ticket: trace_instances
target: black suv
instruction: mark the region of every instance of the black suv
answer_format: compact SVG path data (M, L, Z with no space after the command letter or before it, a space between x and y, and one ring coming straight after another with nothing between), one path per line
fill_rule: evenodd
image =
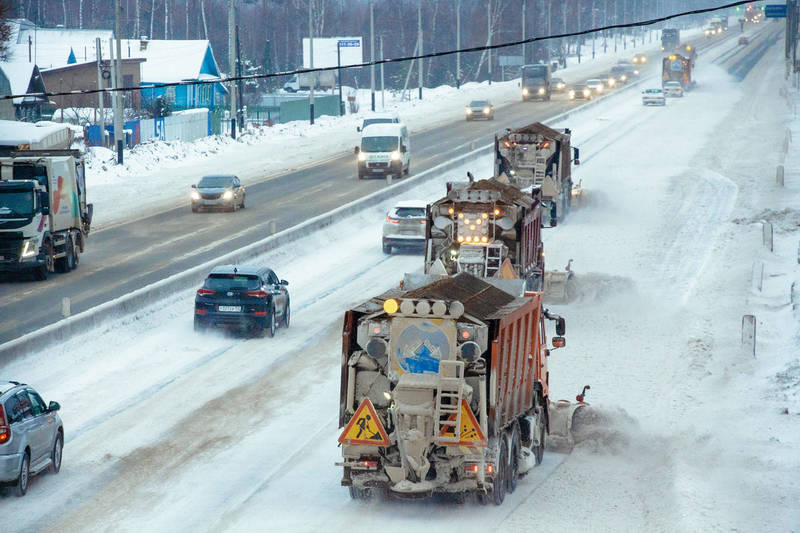
M290 300L287 288L288 282L279 279L270 268L242 265L225 265L215 267L207 277L202 287L197 291L195 300L194 327L197 332L211 326L230 327L254 331L260 335L274 336L278 326L288 327L290 319Z

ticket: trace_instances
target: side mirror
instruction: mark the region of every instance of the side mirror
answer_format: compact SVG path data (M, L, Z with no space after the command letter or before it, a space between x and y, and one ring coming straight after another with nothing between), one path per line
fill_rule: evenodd
M400 151L401 153L405 153L406 151L406 147L405 145L401 145L400 147Z
M521 82L518 82L518 87L521 87Z
M354 154L358 155L360 152L360 148L359 146L355 146L354 149Z
M574 157L573 157L575 166L580 165L580 156L579 149L577 148L573 148Z
M553 337L552 342L553 347L556 348L561 348L566 346L566 341L564 337L558 336L557 337Z
M191 187L192 188L196 189L197 187L197 185L196 184L192 184Z
M556 331L557 335L562 336L565 334L565 319L563 318L558 318L556 324Z
M60 410L60 406L59 402L51 401L48 406L48 412L54 412Z
M357 128L357 132L361 132L362 129L359 125Z
M555 201L551 202L550 216L551 222L551 227L556 227L557 223L557 203L558 202Z
M284 279L280 280L280 285L284 286L288 286L289 282L286 280L282 280Z
M49 215L50 213L49 207L47 205L43 205L41 209L42 214L45 216Z

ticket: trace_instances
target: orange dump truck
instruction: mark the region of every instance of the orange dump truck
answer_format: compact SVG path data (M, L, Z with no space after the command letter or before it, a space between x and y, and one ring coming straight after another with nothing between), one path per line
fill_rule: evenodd
M542 460L549 421L548 382L546 320L554 322L556 335L552 340L552 347L564 346L564 320L543 310L540 291L516 296L470 274L460 273L408 291L394 290L374 298L344 313L339 419L343 474L342 482L354 499L366 499L378 492L410 499L446 493L461 501L473 494L482 502L502 503L507 492L514 492L519 478Z

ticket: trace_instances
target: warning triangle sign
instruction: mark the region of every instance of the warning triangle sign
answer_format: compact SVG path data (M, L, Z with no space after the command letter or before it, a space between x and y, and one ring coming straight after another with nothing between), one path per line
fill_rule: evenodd
M380 420L377 415L373 405L368 398L364 398L358 408L337 441L343 444L353 444L383 446L389 446L389 441L388 436Z
M487 446L488 442L479 425L466 400L462 399L461 404L460 440L457 442L449 442L441 444L449 445L483 447ZM455 424L445 426L440 435L444 437L455 437ZM455 421L455 415L450 415L450 420Z

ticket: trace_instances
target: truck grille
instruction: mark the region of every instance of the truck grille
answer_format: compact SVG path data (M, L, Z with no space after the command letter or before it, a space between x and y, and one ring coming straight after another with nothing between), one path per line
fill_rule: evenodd
M19 260L19 254L21 250L22 243L22 239L0 239L0 257L3 257L0 260L4 262L9 261L13 261L15 262Z
M387 162L372 162L368 163L368 168L387 168L389 167L389 163Z

